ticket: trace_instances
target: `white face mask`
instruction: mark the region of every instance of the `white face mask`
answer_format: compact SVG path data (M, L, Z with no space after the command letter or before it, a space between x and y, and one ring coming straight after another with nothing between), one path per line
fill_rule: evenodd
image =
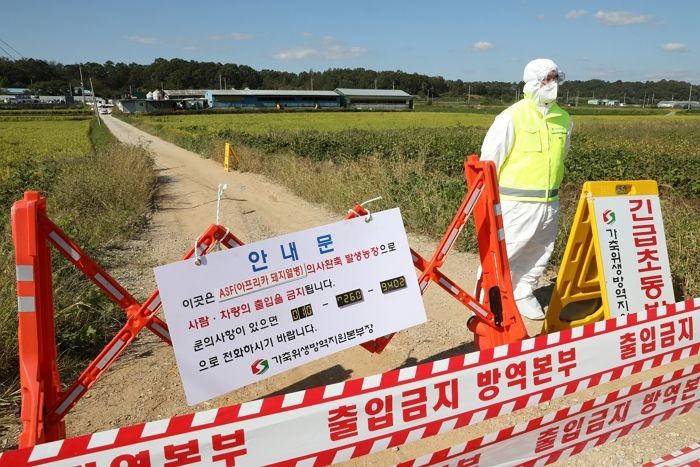
M543 104L549 104L557 99L558 84L554 81L547 84L541 86L537 91L536 98Z

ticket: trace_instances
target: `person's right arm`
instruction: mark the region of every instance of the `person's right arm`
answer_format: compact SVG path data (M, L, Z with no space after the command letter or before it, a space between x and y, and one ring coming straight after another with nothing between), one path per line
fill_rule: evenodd
M487 133L482 144L480 160L489 160L495 162L497 174L502 166L508 156L514 144L514 127L510 115L504 114L499 114L494 121Z

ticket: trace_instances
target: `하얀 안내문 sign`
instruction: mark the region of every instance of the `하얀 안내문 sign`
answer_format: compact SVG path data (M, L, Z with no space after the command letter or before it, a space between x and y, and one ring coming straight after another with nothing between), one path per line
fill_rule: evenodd
M194 404L372 339L425 322L426 317L399 209L373 213L369 223L364 217L346 220L206 255L198 267L192 259L157 267L155 273L188 403Z

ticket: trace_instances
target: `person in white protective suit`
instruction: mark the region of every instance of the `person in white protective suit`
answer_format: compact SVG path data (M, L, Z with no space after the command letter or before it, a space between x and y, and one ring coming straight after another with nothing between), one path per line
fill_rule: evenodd
M533 294L537 281L543 273L553 250L558 225L559 199L558 193L564 173L564 160L569 148L573 124L568 113L556 104L558 86L564 81L564 74L551 59L537 59L527 63L523 74L525 98L511 106L496 117L483 142L480 160L494 161L497 170L506 244L516 304L522 316L536 320L544 319L543 309Z

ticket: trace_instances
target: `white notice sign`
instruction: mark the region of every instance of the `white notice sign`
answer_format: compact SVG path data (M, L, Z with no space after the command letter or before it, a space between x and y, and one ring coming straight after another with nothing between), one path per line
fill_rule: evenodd
M188 404L192 405L349 347L425 322L426 316L399 209L373 213L371 222L356 218L206 255L199 266L191 259L155 268L155 274Z
M596 229L599 241L603 273L605 280L605 292L611 317L621 316L653 307L675 303L660 203L658 196L645 195L643 196L617 196L593 198Z

